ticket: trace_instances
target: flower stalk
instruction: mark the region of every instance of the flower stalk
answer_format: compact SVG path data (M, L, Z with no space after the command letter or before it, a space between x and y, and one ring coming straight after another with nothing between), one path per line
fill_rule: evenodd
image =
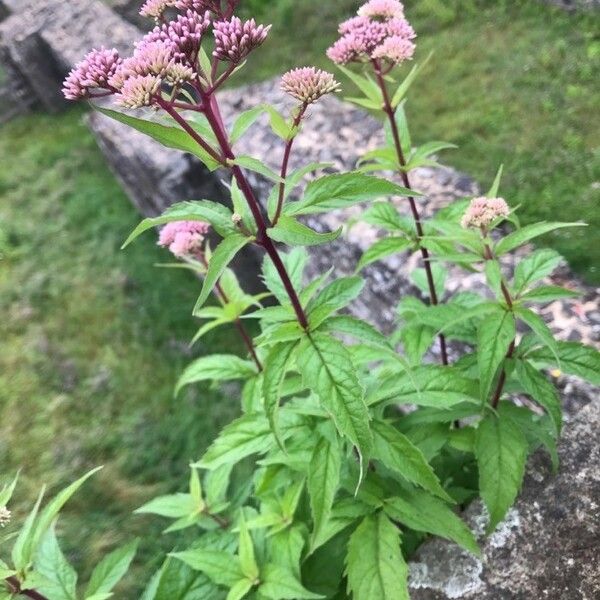
M395 116L395 111L393 107L384 77L385 74L379 61L373 58L372 63L376 76L377 82L381 90L383 98L383 109L389 122L393 138L398 161L402 168L399 170L405 188L413 190L408 173L404 168L407 165L401 142L400 134ZM430 257L428 249L422 243L424 232L420 215L414 196L409 196L408 200L415 225L417 237L417 242L423 261L432 305L438 305L439 301L432 270ZM439 337L441 360L444 365L449 365L446 337L440 332Z

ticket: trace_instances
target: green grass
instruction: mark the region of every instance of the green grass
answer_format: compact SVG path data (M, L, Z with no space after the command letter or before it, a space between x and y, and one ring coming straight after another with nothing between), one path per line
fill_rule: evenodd
M413 136L417 143L434 139L454 142L460 149L442 156L444 162L467 172L487 188L500 164L506 165L502 193L512 206L520 205L523 222L542 220L584 220L591 225L588 229L567 230L542 240L564 254L574 269L591 283L600 283L600 92L600 46L598 13L568 13L532 0L406 0L406 12L418 33L418 56L420 60L433 50L434 56L409 95L407 108ZM328 69L334 68L323 54L335 37L337 21L350 15L360 3L352 0L304 0L300 3L282 0L276 6L264 0L248 0L264 20L275 24L266 50L253 56L250 67L240 75L247 80L271 77L293 66L315 64Z
M158 493L182 488L188 477L187 466L236 412L236 402L214 391L198 389L173 400L173 384L184 365L191 360L186 347L196 325L190 316L199 283L187 272L154 268L154 263L169 259L150 233L122 253L118 247L139 219L109 171L78 110L56 117L38 115L20 119L0 128L0 315L0 475L2 480L22 467L21 481L13 508L19 521L44 482L53 491L100 463L106 466L73 500L60 523L68 554L85 573L111 547L136 535L146 535L138 568L142 569L173 541L161 538L159 520L131 515L133 510ZM206 339L199 352L242 351L232 333L224 331Z

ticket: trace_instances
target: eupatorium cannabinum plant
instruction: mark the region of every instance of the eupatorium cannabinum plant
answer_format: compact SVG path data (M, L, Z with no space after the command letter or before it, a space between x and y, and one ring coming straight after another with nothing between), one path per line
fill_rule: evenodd
M236 17L237 0L148 0L140 11L157 22L153 30L136 43L129 58L105 47L91 52L68 76L63 89L68 99L93 100L111 96L119 110L106 108L106 100L94 103L95 109L177 150L190 153L226 177L232 208L207 198L176 203L160 217L143 220L126 243L153 227L162 226L159 242L204 279L194 313L203 322L194 340L216 327L234 325L245 343L246 355L210 355L194 361L182 375L176 390L203 381L241 381L241 416L228 425L191 469L189 491L152 500L137 511L169 518L174 550L146 588L143 599L310 599L399 600L408 598L407 559L428 535L442 536L478 554L476 539L460 515L460 508L481 496L489 514L489 532L496 527L518 495L528 454L543 445L557 463L556 444L562 425L559 395L544 370L551 367L599 382L599 353L578 343L557 341L532 305L575 295L572 291L540 283L562 260L553 250L532 251L508 274L499 260L541 234L580 223L541 223L520 227L514 210L499 196L500 174L486 196L456 201L426 220L421 215L419 190L413 187L412 170L436 163L434 155L452 145L437 141L413 146L404 109L405 98L422 65L403 71L416 50L416 36L399 1L370 0L339 27L339 37L326 54L361 93L349 99L381 119L386 142L363 156L353 172L321 175L324 165L312 164L290 171L290 158L312 104L341 89L333 74L308 66L283 74L281 88L297 103L289 115L264 104L239 115L231 126L224 125L217 93L268 36L269 26ZM10 564L0 563L9 591L39 598L76 598L76 582L52 534L53 509L33 536L30 519L23 526ZM355 276L337 278L328 271L313 281L305 281L306 246L327 244L343 232L314 232L303 218L357 204L364 206L361 219L387 233L362 256ZM397 331L390 337L344 310L363 292L362 268L388 256L408 251L419 253L422 263L415 277L426 297L399 297ZM276 173L256 157L236 154L235 144L265 112L281 144L281 163ZM243 290L228 265L238 253L252 244L264 252L264 294L250 295ZM490 289L485 295L445 290L445 263L484 273ZM248 171L257 171L272 187L267 197L259 197L248 181ZM82 596L90 600L106 599L112 586L96 586ZM195 542L182 548L176 532L193 527ZM389 200L393 196L405 198L411 218L404 217ZM113 561L119 574L132 555L128 549ZM252 338L244 324L250 318L260 325L260 334ZM63 572L69 572L68 594L56 589ZM0 511L3 526L11 517L5 506Z

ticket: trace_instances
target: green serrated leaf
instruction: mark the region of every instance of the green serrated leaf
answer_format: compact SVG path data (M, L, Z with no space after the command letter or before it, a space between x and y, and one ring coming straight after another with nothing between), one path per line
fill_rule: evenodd
M240 379L244 380L256 376L256 366L250 361L245 360L235 355L223 354L214 354L197 359L184 370L178 381L175 391L176 396L184 386L203 381L221 381L236 380Z
M562 261L562 257L556 251L549 249L540 249L518 262L515 270L514 285L516 293L520 294L525 290L531 286L531 284L548 276L559 266Z
M515 231L500 240L495 247L495 255L500 256L524 244L534 238L561 228L586 226L580 222L567 223L555 222L543 222L535 224L529 225Z
M388 196L422 195L402 187L390 181L358 172L340 174L327 175L309 183L301 200L288 203L284 209L284 214L290 215L314 214L347 207L365 201Z
M498 309L481 322L478 329L478 358L481 400L485 401L489 396L496 373L503 363L508 351L510 344L514 341L516 333L516 326L513 314L502 309Z
M342 227L333 232L323 233L317 232L293 218L283 215L279 220L276 226L268 229L267 232L270 238L277 242L283 243L292 246L312 246L327 243L335 240L342 234Z
M86 597L110 593L127 572L134 557L137 551L138 541L135 540L109 554L97 565L93 571L85 593Z
M490 517L488 532L492 532L503 519L516 498L521 487L523 478L528 447L526 439L521 431L510 419L500 418L491 412L480 423L477 431L476 444L476 456L479 469L479 480L481 496L488 510Z
M342 453L337 438L329 439L321 437L315 447L309 467L307 484L309 495L313 527L312 538L313 542L319 539L322 535L331 515L334 500L340 480Z
M223 205L207 200L202 200L198 201L190 201L177 203L168 208L162 215L158 217L145 219L134 229L122 246L124 248L140 235L148 230L167 223L179 221L200 221L209 222L221 236L227 236L236 233L235 225L233 224L231 211Z
M325 597L321 595L313 593L306 589L298 579L294 576L292 572L274 564L267 564L264 568L261 574L261 584L258 589L261 596L272 600L316 600Z
M406 436L392 426L382 421L374 421L372 425L374 440L373 458L380 461L388 468L400 475L408 481L417 485L437 496L447 501L453 501L441 485L435 473L423 454Z
M230 262L234 259L238 252L252 241L252 239L240 233L236 233L224 238L215 250L210 260L208 268L200 295L197 301L194 309L194 313L202 308L219 279L225 271Z
M378 514L365 517L362 522L350 537L346 562L346 572L348 579L348 591L355 600L409 600L408 583L408 568L401 551L401 537L398 529L382 511Z
M289 362L293 352L299 342L295 339L294 341L286 342L273 346L264 364L263 383L263 390L265 410L274 434L279 446L283 448L283 441L280 439L277 416L281 394L282 385L285 378Z
M424 491L413 489L402 489L392 498L386 499L384 507L385 512L390 518L403 524L415 530L436 535L455 542L477 556L481 554L473 534L464 522L446 503Z
M75 570L67 561L59 546L53 523L44 534L35 553L34 565L35 575L41 575L43 584L35 586L39 593L53 600L76 600L77 574Z
M538 314L527 308L521 307L516 307L515 313L519 319L525 323L534 333L543 344L553 353L560 368L560 359L558 353L558 347L557 342L552 332L546 324L544 320Z
M244 578L238 559L227 552L210 549L196 548L189 550L170 554L170 556L183 562L195 570L200 571L217 584L229 587L236 585L239 580Z
M578 292L557 286L539 286L520 296L520 301L525 302L531 302L548 303L556 300L578 298L581 294Z
M557 341L556 348L560 362L560 369L566 373L580 377L587 380L594 385L600 386L600 352L594 348L585 345L578 342L571 342ZM527 358L550 366L558 364L555 354L547 348L539 348L527 353Z
M103 108L96 105L95 110L112 119L128 126L152 138L167 147L189 153L197 157L206 165L209 170L213 171L222 165L212 157L182 129L176 126L169 126L124 114L119 112Z
M331 415L341 435L346 436L357 448L363 460L367 460L371 451L373 440L369 424L370 417L364 401L364 392L358 379L349 353L342 343L327 335L316 332L302 342L296 360L306 386L318 394L321 403Z
M406 237L390 236L381 239L374 243L368 250L364 252L357 266L357 271L359 271L368 265L398 253L404 252L413 246L414 242Z
M226 464L236 463L250 455L267 452L273 446L274 440L269 422L265 415L258 413L250 413L235 420L224 428L220 435L210 446L201 460L191 466L208 469L215 469ZM302 419L286 412L284 419L280 410L280 434L283 440L302 425Z
M522 360L516 360L516 375L524 390L532 399L545 408L552 420L557 434L560 434L562 426L562 413L560 397L556 388L549 380L532 365L528 361Z

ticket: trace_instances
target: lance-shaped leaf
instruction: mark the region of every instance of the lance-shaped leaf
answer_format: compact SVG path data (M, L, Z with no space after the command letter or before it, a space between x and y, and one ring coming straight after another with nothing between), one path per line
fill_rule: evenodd
M222 381L242 379L243 380L253 377L257 374L255 365L250 361L245 360L235 355L213 354L196 360L187 367L179 379L176 387L175 394L177 395L184 386L203 381L213 380L218 381Z
M420 449L416 446L404 435L392 426L382 421L374 421L372 425L374 440L373 458L379 460L388 468L402 476L408 481L422 487L433 494L447 501L452 502L452 500L441 485L435 473Z
M240 156L228 162L231 164L236 165L259 174L268 179L277 183L283 182L282 181L281 177L271 169L262 161L250 156Z
M188 201L176 203L167 209L161 216L157 217L144 219L133 231L122 246L123 249L143 233L148 230L167 223L179 221L201 221L210 223L218 233L224 237L235 234L237 230L232 220L232 212L226 207L218 203L206 200L199 200L197 201Z
M291 215L314 214L347 207L362 202L382 197L393 196L422 195L416 192L407 189L387 180L357 172L324 176L309 183L301 200L288 203L284 209L284 214Z
M557 341L557 350L560 360L560 369L566 373L580 377L587 380L595 385L600 386L600 353L596 349L578 342L571 342ZM542 363L546 365L557 365L557 361L555 355L548 348L539 348L527 353L527 358L534 361Z
M332 417L340 433L348 438L357 448L362 457L366 460L370 453L373 441L369 423L370 417L364 401L364 391L358 379L350 354L341 342L327 335L317 332L308 337L301 343L296 360L306 386L318 395L322 404Z
M335 332L350 336L373 345L382 347L388 350L392 349L389 340L374 327L368 323L350 315L339 315L328 318L318 329L323 332Z
M376 515L370 515L365 518L351 536L348 545L348 551L346 563L346 571L348 579L348 590L354 600L409 600L408 583L408 568L401 551L401 537L398 529L382 511Z
M275 241L292 246L312 246L327 243L335 240L341 235L342 231L341 227L335 231L326 233L319 233L293 218L286 216L281 216L275 227L267 229L268 236Z
M548 276L559 266L562 261L562 257L555 251L551 249L540 249L518 262L515 270L514 285L517 295L527 288L533 283Z
M201 292L194 309L194 313L201 309L218 281L225 271L227 267L241 249L252 241L252 239L240 233L236 233L224 238L215 250L211 257Z
M316 594L306 589L298 579L294 576L292 572L275 564L267 564L261 572L261 584L258 589L260 597L264 597L270 600L317 600L325 597L319 594Z
M35 550L41 539L49 529L66 503L79 489L88 479L104 467L97 467L89 472L57 494L45 507L41 512L32 533L31 545L28 549L32 552Z
M522 307L517 307L515 310L517 317L527 325L541 341L554 355L560 369L560 360L557 343L552 332L541 317L528 308Z
M474 554L479 555L480 551L474 536L467 526L446 503L426 492L416 489L400 489L395 497L385 500L384 509L390 518L403 524L415 530L436 535L455 542Z
M545 234L560 228L575 227L585 226L585 223L579 222L566 223L556 222L541 222L518 229L500 240L495 247L495 255L500 256L524 244L534 238Z
M527 361L519 359L516 363L516 374L524 390L532 399L545 408L553 422L557 434L560 434L562 426L562 414L560 397L555 386L539 371Z
M268 419L261 413L250 413L235 420L224 428L217 439L212 443L201 460L191 466L208 469L215 469L225 464L236 463L250 455L267 452L275 442ZM283 440L303 425L303 420L292 413L285 413L280 410L280 434Z
M220 165L216 160L184 131L178 126L169 126L159 123L135 117L111 110L95 106L97 111L112 119L122 123L152 138L167 147L189 153L197 157L212 171L216 170Z
M339 485L340 478L342 454L337 438L330 440L325 437L321 437L314 450L309 467L307 486L309 494L311 511L313 522L313 530L312 537L313 541L318 540L330 518L334 499Z
M200 571L217 584L229 587L233 586L240 580L245 578L240 565L238 558L226 552L212 549L194 548L189 550L170 554L173 557L183 562L195 570Z
M75 570L69 563L60 549L53 524L44 535L36 552L34 565L35 569L34 574L36 581L30 583L35 585L37 591L45 596L54 600L76 600L77 574Z
M312 327L316 328L328 317L335 312L344 308L360 295L365 283L362 278L355 276L353 277L345 277L337 279L329 284L315 297L309 302L306 310Z
M94 569L87 587L85 597L88 598L91 596L110 593L117 584L125 575L137 551L138 542L134 541L108 554Z
M578 298L582 293L558 286L540 286L534 288L519 297L522 302L530 302L549 303L557 300Z
M515 338L516 330L514 315L498 307L494 312L489 314L480 324L478 330L478 360L480 383L480 392L482 401L488 398L495 377L507 354L510 345Z
M488 531L492 532L503 519L516 498L522 484L528 448L527 440L521 431L510 418L500 418L491 412L480 422L477 432L476 443L476 456L479 469L480 492L490 516Z
M280 438L277 417L281 395L281 390L287 371L291 356L298 343L297 340L276 344L271 350L264 364L263 383L263 390L265 411L269 420L271 427L279 445L283 448L283 443Z
M394 204L387 201L373 203L361 216L361 219L374 226L390 232L396 232L401 231L409 235L415 234L414 224L406 217L400 214Z
M475 381L466 377L457 368L429 365L388 377L379 383L367 396L367 405L373 405L383 402L393 402L399 404L414 404L438 408L449 408L457 404L465 402L473 403L477 401L477 387Z
M362 256L357 266L357 272L368 265L385 258L394 254L400 253L412 247L414 242L406 237L390 236L379 240L372 245Z

